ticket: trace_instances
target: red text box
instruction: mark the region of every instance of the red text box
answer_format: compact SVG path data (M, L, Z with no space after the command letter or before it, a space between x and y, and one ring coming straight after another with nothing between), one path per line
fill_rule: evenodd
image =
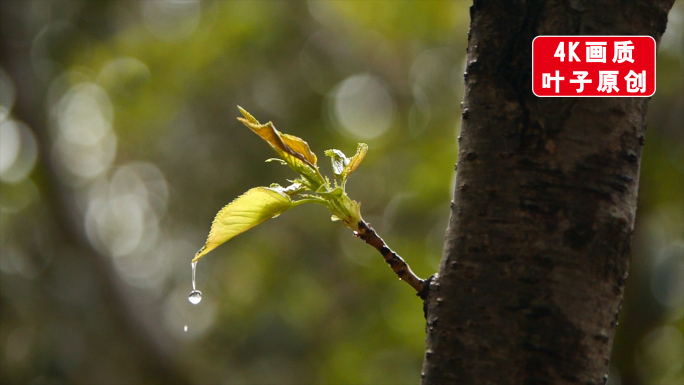
M650 36L538 36L532 42L532 88L535 95L542 97L649 97L655 93L655 81L656 71L655 67L656 47L655 40Z

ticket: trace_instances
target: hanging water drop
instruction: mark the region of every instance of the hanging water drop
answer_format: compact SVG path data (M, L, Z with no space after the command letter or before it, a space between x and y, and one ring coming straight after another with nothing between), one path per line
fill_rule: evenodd
M202 299L202 295L201 291L195 290L193 290L190 294L188 298L190 302L194 305L196 305L201 302Z
M196 278L195 280L196 274L196 270L197 262L193 262L191 263L192 271L192 283L193 291L197 290L196 289Z
M190 302L194 305L196 305L201 302L202 298L202 294L200 290L196 290L196 281L195 277L196 269L197 262L193 262L192 264L191 262L192 270L192 285L193 289L190 294L188 298Z

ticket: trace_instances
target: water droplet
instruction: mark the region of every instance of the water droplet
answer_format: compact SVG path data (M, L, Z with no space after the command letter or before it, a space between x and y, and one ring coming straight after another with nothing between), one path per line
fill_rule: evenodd
M191 262L192 270L192 285L193 289L188 298L190 302L194 305L200 303L202 299L202 295L201 291L197 290L196 289L196 278L195 280L196 272L196 268L197 262L193 262L192 264Z
M188 327L186 324L184 327L184 332L187 332L188 331Z
M190 302L194 305L196 305L201 302L202 299L202 295L201 291L195 290L193 290L190 294L188 298Z
M193 291L196 290L196 282L195 278L196 272L196 268L197 262L193 262L191 263L192 271L192 283Z

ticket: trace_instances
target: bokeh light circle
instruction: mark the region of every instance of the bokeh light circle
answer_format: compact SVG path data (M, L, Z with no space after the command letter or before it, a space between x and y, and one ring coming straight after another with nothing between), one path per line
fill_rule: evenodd
M376 138L386 133L394 121L396 107L393 98L385 84L375 76L366 73L350 76L335 87L331 93L333 106L332 111L332 117L341 133L356 139L368 140Z

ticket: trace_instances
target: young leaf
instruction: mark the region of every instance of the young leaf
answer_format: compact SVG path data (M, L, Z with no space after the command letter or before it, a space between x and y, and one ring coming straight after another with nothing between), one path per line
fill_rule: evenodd
M330 157L332 162L333 172L336 177L340 179L345 167L350 163L350 159L345 156L340 150L334 149L324 151L326 156Z
M276 183L274 183L270 185L270 189L274 190L282 194L283 194L290 196L300 193L306 188L300 183L298 182L293 182L293 184L285 188Z
M280 135L283 142L291 149L296 153L303 155L304 157L310 164L315 166L317 162L317 157L310 149L307 142L298 137L292 135L281 133L276 130Z
M283 165L287 165L287 163L283 160L279 158L270 158L265 161L266 162L277 162Z
M359 143L358 145L356 154L351 158L341 174L341 178L343 181L347 179L350 174L358 167L364 158L368 150L368 145L364 143Z
M350 199L342 187L338 187L327 192L319 192L318 195L327 202L327 206L333 215L332 220L341 220L344 225L355 231L358 231L358 224L362 219L360 212L360 204L357 202Z
M264 187L257 187L251 189L220 210L213 221L209 235L205 245L196 254L192 262L196 261L220 245L232 238L250 229L273 217L277 216L296 205L286 193L281 193L275 189Z
M261 124L250 114L245 110L238 106L238 108L245 118L237 118L249 128L267 142L286 163L296 172L306 178L310 185L309 187L314 190L325 183L316 165L317 159L316 155L311 151L307 143L303 140L295 136L280 133L271 122L265 124Z

